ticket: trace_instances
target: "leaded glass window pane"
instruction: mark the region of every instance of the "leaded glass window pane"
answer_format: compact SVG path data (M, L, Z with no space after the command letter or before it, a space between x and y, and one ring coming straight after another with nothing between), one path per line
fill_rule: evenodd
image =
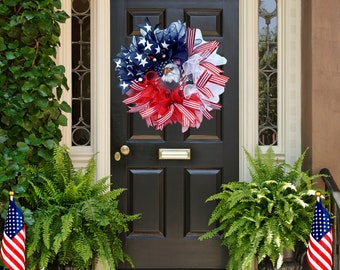
M72 0L72 146L91 146L91 140L91 79L90 77L91 73L90 44L90 28L91 24L90 17L90 0Z
M259 60L259 132L258 141L259 145L277 145L278 121L278 90L277 85L278 79L277 74L278 30L277 0L260 0L259 5L259 40L258 44Z

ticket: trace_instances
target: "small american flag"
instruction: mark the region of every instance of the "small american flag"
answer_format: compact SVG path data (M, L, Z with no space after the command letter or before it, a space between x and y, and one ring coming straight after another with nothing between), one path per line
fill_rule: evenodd
M313 221L310 235L307 252L307 260L310 266L314 270L332 270L332 249L333 235L331 223L330 216L326 209L322 205L321 199L319 197L315 207Z
M2 259L6 266L11 270L25 270L25 250L26 230L26 226L24 223L23 215L21 211L17 206L14 201L12 195L8 208L7 219L6 217L5 227L2 239L1 254Z

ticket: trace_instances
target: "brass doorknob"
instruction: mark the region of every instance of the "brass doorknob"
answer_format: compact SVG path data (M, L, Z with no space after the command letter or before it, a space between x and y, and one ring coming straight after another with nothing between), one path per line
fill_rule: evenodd
M121 154L127 156L125 155L129 155L130 151L130 148L126 145L122 145L120 149Z

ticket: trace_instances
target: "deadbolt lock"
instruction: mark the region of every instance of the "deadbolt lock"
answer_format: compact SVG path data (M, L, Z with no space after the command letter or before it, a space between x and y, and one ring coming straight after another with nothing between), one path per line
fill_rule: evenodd
M117 162L118 161L121 159L121 155L120 152L117 151L116 153L115 151L114 158Z

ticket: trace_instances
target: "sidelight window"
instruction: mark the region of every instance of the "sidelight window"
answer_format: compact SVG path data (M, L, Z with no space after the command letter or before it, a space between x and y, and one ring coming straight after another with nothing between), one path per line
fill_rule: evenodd
M91 24L90 17L90 0L73 0L72 3L72 80L72 146L91 146L91 57L90 28Z
M258 35L258 68L259 72L258 77L258 108L259 112L258 117L258 144L262 146L267 145L277 145L278 141L278 23L277 0L262 0L259 2Z

